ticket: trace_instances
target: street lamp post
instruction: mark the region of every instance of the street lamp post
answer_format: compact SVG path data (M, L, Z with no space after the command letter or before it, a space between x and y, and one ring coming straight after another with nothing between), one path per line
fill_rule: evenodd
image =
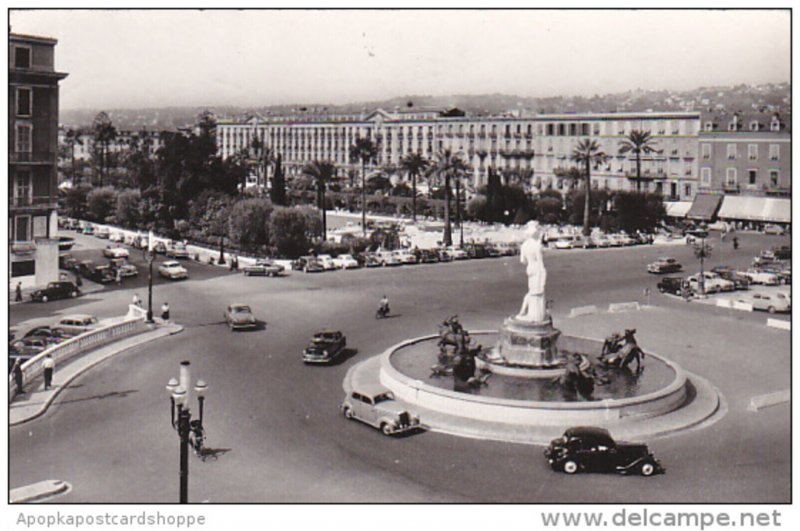
M179 494L179 503L184 504L188 503L188 490L189 468L188 458L191 435L195 435L194 441L195 451L202 443L204 402L204 395L208 385L202 380L197 381L194 388L197 395L199 408L199 420L192 421L189 405L189 392L190 376L189 371L190 361L183 361L180 365L179 379L171 378L166 386L168 392L170 396L171 410L171 426L177 431L180 441Z
M154 253L149 249L148 254L149 269L148 282L148 307L146 319L148 323L153 323L152 289L153 287L153 269Z

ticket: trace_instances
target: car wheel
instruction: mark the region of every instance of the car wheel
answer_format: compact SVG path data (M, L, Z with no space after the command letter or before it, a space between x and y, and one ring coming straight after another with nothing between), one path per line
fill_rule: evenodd
M769 306L767 310L770 314L774 314L776 311L775 307L773 306Z
M653 475L655 472L655 465L651 462L646 462L641 465L640 470L640 474L643 476L647 477Z
M658 287L659 292L663 294L664 292L665 294L665 288L661 286Z
M578 471L579 467L577 463L576 462L572 460L567 460L563 465L563 470L566 474L570 474L570 475L574 474Z
M381 430L383 434L388 436L392 435L393 431L394 431L391 425L387 423L383 423L382 425L381 423Z
M349 407L345 407L343 410L343 414L345 418L352 420L354 416L352 409Z
M47 303L49 299L47 295L43 295L41 298L41 302L46 303Z
M76 298L78 296L78 292L76 291L72 291L70 294L70 295L72 298Z

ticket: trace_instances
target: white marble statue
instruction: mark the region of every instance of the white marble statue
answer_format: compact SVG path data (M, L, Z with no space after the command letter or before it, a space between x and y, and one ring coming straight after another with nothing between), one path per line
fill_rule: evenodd
M541 232L537 222L532 221L527 224L526 233L528 237L520 247L520 259L523 264L527 264L528 291L524 298L521 310L515 319L532 322L540 322L546 319L545 287L547 274L544 266L541 239Z

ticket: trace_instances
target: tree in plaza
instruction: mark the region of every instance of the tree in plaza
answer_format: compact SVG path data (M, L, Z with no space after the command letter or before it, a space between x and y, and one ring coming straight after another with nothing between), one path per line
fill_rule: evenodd
M126 189L118 192L116 202L115 220L121 227L131 229L139 229L141 224L142 218L141 208L142 206L142 195L140 191L135 189Z
M103 177L107 176L109 163L109 144L116 139L117 135L116 129L107 113L103 111L97 114L93 121L92 130L94 135L93 146L93 158L98 157L94 162L100 166L98 185L103 187Z
M400 166L404 171L408 173L412 183L412 220L416 223L417 205L416 201L417 197L417 178L429 167L430 162L420 154L415 152L411 152L402 158L400 162Z
M654 145L655 141L649 132L636 130L632 130L624 140L620 142L619 154L632 153L635 155L636 163L636 191L639 192L641 187L641 158L642 154L649 154L655 151Z
M271 242L279 255L289 258L296 258L307 253L311 245L311 238L308 223L308 218L306 213L303 209L291 207L275 207L269 219L269 233L271 237Z
M449 149L443 149L435 154L435 158L429 172L440 181L444 180L444 196L445 200L444 217L444 229L443 242L445 246L452 246L452 230L450 216L451 179L455 173L462 171L466 166L463 160Z
M666 212L661 195L657 193L640 193L632 191L619 191L614 194L613 201L613 212L615 216L618 228L631 234L637 231L652 232L666 216Z
M362 218L362 230L364 235L366 235L366 163L376 161L378 153L378 144L369 138L357 137L353 145L349 146L349 158L351 162L361 162L361 196Z
M463 247L463 228L462 205L462 180L467 176L468 176L471 169L467 162L460 156L453 157L452 168L452 177L455 184L456 206L456 220L459 227L460 235L460 246Z
M324 242L327 238L327 229L325 193L327 186L336 177L336 166L330 161L317 160L305 165L302 170L303 174L311 178L316 186L317 202L317 206L322 214L322 238Z
M598 165L602 163L607 159L607 155L599 149L600 147L595 140L589 139L583 139L574 149L571 158L573 161L584 166L585 192L584 214L583 225L583 234L586 236L590 235L590 221L591 169L592 165Z
M70 156L71 178L73 185L76 186L81 183L76 170L75 147L78 145L83 145L83 141L81 138L82 134L81 130L69 128L65 133L64 141L67 147Z
M265 249L269 242L269 219L273 209L272 201L265 198L252 198L240 200L233 204L228 222L228 233L231 241L235 242L244 251L250 253L257 253Z
M116 208L116 190L112 187L108 186L92 189L88 194L86 200L88 213L97 221L104 224L114 212Z
M713 248L707 243L706 238L701 238L699 244L696 240L693 246L694 255L700 262L700 272L698 278L698 287L701 295L705 295L704 261L711 256Z
M71 217L79 219L84 218L86 214L87 204L87 197L92 188L88 185L78 185L66 189L63 193L62 202L62 206L64 210Z
M286 185L282 165L282 158L279 153L275 158L272 185L270 191L270 197L274 205L286 206Z

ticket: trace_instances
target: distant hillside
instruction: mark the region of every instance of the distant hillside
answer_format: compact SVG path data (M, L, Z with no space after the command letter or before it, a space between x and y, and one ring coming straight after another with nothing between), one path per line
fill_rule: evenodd
M126 130L146 128L153 130L172 130L194 124L199 113L207 109L222 118L241 118L253 113L264 114L284 114L306 112L356 113L380 107L389 110L406 106L443 108L458 107L470 114L499 114L507 112L546 113L701 110L750 111L754 110L791 112L791 91L788 83L752 86L743 84L731 87L704 87L688 91L638 90L588 97L523 97L501 94L438 96L419 95L396 97L382 101L360 102L343 105L300 103L292 105L253 107L219 106L203 107L178 107L131 109L89 109L61 111L60 122L69 127L88 127L98 112L106 110L117 129Z

